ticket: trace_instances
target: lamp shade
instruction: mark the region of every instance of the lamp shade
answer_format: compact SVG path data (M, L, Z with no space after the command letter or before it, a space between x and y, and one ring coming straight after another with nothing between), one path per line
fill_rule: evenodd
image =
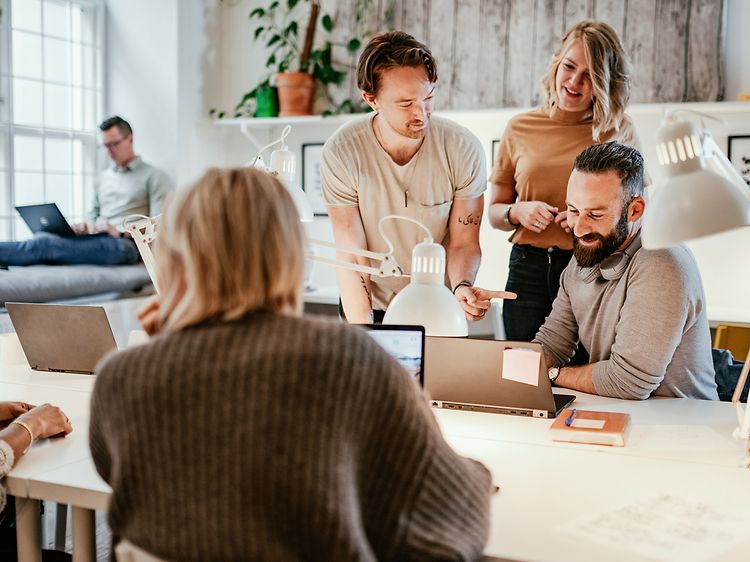
M269 171L278 178L285 187L292 197L302 222L312 222L314 216L311 204L308 198L302 189L294 182L296 171L296 159L294 154L285 145L280 149L271 152Z
M643 220L642 238L643 246L648 249L662 248L697 238L733 229L750 224L750 194L744 183L737 181L731 165L715 144L707 131L699 131L690 122L679 122L663 126L657 134L657 153L665 178L653 187L646 208Z
M444 284L445 266L445 250L442 245L427 241L415 246L412 255L412 281L394 297L385 314L383 322L387 324L407 324L424 326L426 335L435 336L445 336L464 337L468 335L468 327L463 310L453 294Z

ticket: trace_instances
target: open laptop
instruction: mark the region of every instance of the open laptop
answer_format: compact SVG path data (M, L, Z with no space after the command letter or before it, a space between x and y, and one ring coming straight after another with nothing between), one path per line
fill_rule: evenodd
M553 394L541 346L533 343L427 336L425 347L425 364L424 383L433 407L507 414L545 418L553 418L576 398L572 394Z
M70 373L93 374L95 366L104 355L117 348L114 336L105 311L102 307L19 303L7 302L6 306L10 317L30 366L33 370Z
M397 325L371 324L363 326L377 343L382 347L401 364L413 380L424 386L424 357L425 335L424 327L412 325Z
M18 212L34 235L38 232L46 232L64 237L74 237L76 234L55 203L49 203L47 204L42 204L19 206L15 207Z

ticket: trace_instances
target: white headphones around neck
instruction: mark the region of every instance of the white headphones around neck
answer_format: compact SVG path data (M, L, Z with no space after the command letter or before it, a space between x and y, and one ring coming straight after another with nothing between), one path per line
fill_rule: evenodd
M584 279L584 283L589 283L600 277L607 281L619 280L625 272L633 256L642 246L640 234L638 234L626 249L622 251L616 252L606 258L596 266L594 266Z

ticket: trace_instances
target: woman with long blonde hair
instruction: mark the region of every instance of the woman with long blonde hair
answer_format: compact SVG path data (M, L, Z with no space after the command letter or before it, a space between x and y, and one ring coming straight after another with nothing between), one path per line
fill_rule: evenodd
M480 463L458 456L444 441L418 385L364 330L341 322L301 317L305 239L291 196L274 177L254 169L211 170L168 203L155 244L160 301L144 318L154 336L147 344L112 355L99 367L91 407L90 445L97 470L113 489L108 518L114 535L165 560L399 560L417 558L476 559L480 555L488 533L490 474Z
M549 313L558 290L560 275L572 257L573 239L567 224L565 199L567 183L576 155L592 144L614 140L637 147L637 140L632 122L625 112L630 94L630 76L629 65L619 37L608 24L587 19L572 27L564 34L542 81L546 102L543 106L512 118L503 134L491 180L492 192L489 219L494 228L511 232L512 246L506 290L517 293L517 300L504 302L503 315L506 334L510 340L531 341Z

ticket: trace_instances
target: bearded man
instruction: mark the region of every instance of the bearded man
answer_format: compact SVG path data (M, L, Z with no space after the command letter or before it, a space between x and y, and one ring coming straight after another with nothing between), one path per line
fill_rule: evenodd
M550 314L534 339L543 346L551 380L556 385L593 394L626 399L645 399L655 395L718 400L711 352L711 339L701 278L693 255L684 245L660 250L646 250L641 247L640 234L641 221L645 208L643 177L644 170L643 157L636 149L614 142L590 146L577 156L567 187L567 225L574 239L574 256L562 275L559 291ZM589 353L590 363L578 366L567 365L579 342Z

